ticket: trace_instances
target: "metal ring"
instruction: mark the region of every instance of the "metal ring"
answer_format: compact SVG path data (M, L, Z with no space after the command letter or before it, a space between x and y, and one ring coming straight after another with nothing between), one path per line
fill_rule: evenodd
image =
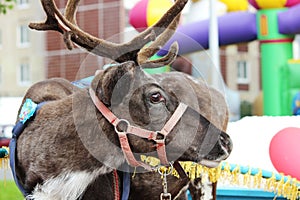
M161 131L157 131L155 132L156 134L156 140L159 140L164 141L166 138L166 134L165 136L162 132L161 134ZM160 137L162 138L157 138Z
M119 134L122 133L127 133L128 128L130 125L129 121L128 121L124 119L120 119L118 123L114 126L115 132ZM125 131L119 130L118 131L118 126L122 123L124 123L126 126L126 130Z
M172 162L169 162L170 167L169 165L169 167L172 169L168 170L164 171L166 172L162 172L161 169L163 167L168 167L166 166L161 165L157 166L157 170L160 175L166 175L166 176L170 175L173 171L174 168ZM168 173L164 173L167 172L168 171Z

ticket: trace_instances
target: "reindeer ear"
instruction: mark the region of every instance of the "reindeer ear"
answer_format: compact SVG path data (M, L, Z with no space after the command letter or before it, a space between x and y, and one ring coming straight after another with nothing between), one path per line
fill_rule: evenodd
M131 62L126 62L119 64L118 64L103 71L96 75L93 80L91 86L100 100L107 105L110 106L113 104L115 105L121 103L121 102L124 97L128 92L130 88L130 83L131 83L134 76L135 63L130 61ZM112 102L111 98L113 94L118 96L117 97L119 98L114 98L114 101Z

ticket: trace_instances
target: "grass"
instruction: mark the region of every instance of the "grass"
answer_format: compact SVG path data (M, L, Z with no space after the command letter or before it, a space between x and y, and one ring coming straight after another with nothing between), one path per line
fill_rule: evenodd
M18 189L14 181L9 180L5 180L7 181L0 180L0 200L23 200L24 198L21 193Z

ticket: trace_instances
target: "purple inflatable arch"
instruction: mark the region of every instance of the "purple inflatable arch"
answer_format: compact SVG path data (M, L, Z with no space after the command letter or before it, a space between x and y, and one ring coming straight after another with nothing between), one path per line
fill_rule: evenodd
M244 42L249 42L257 39L257 35L256 16L254 13L246 12L232 12L234 13L229 13L218 18L219 42L220 45L226 45ZM176 41L179 43L179 54L183 54L201 50L202 49L206 49L210 46L208 45L209 25L209 20L200 21L184 25L179 27L172 38L168 42L164 47L164 50L168 49L173 42ZM165 51L160 51L159 55L165 54Z

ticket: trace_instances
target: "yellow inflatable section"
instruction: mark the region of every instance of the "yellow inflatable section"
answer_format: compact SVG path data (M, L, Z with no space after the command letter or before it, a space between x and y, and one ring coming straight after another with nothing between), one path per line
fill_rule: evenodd
M151 26L156 23L169 8L173 5L173 1L171 0L148 0L147 13L147 25L150 26ZM234 11L244 11L248 9L248 1L246 0L221 0L219 1L225 4L226 4L229 12ZM198 0L192 0L194 3L200 1Z
M219 1L227 5L228 12L237 11L244 11L248 9L248 1L246 0L221 0Z
M173 4L174 3L170 0L150 0L148 1L147 12L147 25L150 26L151 26L157 22L163 15Z
M271 8L281 8L285 7L285 6L287 2L287 0L256 0L256 2L260 8L266 9Z

